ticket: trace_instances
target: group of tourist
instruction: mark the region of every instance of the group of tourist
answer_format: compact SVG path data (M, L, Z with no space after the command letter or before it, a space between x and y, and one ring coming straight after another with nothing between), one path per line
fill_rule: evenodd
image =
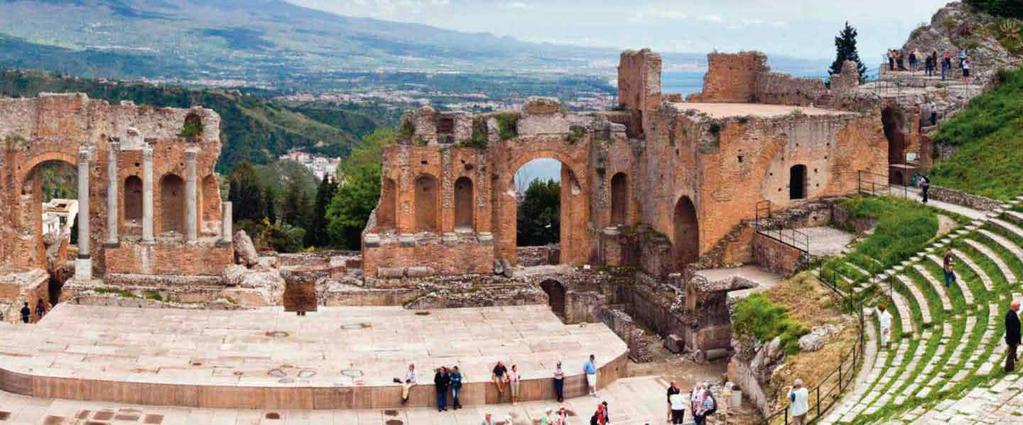
M886 54L888 65L890 71L906 71L915 72L919 70L919 65L922 58L924 74L929 77L935 76L939 69L942 82L946 80L953 66L953 54L947 49L940 57L936 50L926 55L915 49L908 52L896 49L890 49ZM958 64L962 77L968 83L971 77L972 61L966 49L958 51ZM909 67L905 67L908 60Z
M27 300L19 311L21 320L23 323L27 324L32 322L32 311ZM36 319L37 322L43 318L47 311L47 305L42 299L38 299L35 307ZM4 320L3 312L0 310L0 323Z
M717 401L710 390L710 384L697 383L691 391L686 394L682 393L673 380L667 390L668 420L671 424L684 424L686 410L689 410L695 424L702 425L706 422L707 417L714 414L717 409Z
M452 409L461 409L460 394L465 378L458 366L436 368L433 381L436 394L436 404L438 411L447 411L447 397L449 390L452 397ZM506 391L510 393L510 401L514 406L520 399L522 377L516 364L512 364L509 370L503 361L498 361L491 371L491 383L496 387L498 402L502 400ZM408 402L412 387L418 384L415 364L409 364L405 374L404 378L394 378L394 382L401 385L401 401L403 405ZM597 376L598 370L596 363L595 355L591 354L584 364L582 370L586 378L589 394L596 397ZM555 398L558 402L564 402L564 381L566 375L559 360L555 366L552 377L552 382ZM603 402L594 415L597 419L597 423L602 425L607 422L607 403ZM554 425L560 422L549 422Z

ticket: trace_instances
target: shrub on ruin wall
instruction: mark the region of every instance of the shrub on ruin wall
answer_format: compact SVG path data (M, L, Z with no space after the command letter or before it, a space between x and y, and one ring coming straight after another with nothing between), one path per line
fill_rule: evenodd
M494 116L497 122L499 136L501 140L508 140L517 137L517 123L520 117L518 113L514 112L502 112Z
M753 338L763 343L767 343L776 337L780 338L783 349L788 354L794 354L799 351L798 339L809 332L807 326L791 318L784 308L774 303L764 294L754 294L742 300L736 305L735 312L732 318L734 330L737 336Z

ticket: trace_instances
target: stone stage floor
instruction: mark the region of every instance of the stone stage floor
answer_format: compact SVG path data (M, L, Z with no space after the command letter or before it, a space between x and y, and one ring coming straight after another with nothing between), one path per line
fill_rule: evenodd
M132 401L132 387L88 389L80 380L227 388L266 388L285 391L294 388L388 387L397 390L391 379L402 376L408 363L416 363L420 383L431 382L433 367L459 365L469 383L489 381L491 366L499 360L518 365L524 379L547 379L559 359L567 373L581 375L582 364L590 353L596 354L599 366L622 363L628 347L604 324L565 325L545 306L522 306L411 311L396 307L351 307L329 308L301 317L278 308L243 311L224 311L122 308L60 304L37 325L0 324L0 370L0 381L4 390L24 394L26 386L33 387L35 396L92 400ZM152 402L143 396L141 404L215 405L219 402L181 393L169 403L165 397ZM479 402L490 401L490 394L481 393ZM262 406L262 400L249 399L246 403ZM61 381L56 384L40 382L48 378ZM394 401L393 395L373 396Z

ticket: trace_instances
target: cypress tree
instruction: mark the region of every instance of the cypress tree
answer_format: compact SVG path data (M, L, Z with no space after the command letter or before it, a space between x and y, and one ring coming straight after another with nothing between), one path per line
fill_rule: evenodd
M841 73L843 63L847 60L855 62L859 73L861 82L865 81L867 69L862 62L859 57L856 44L857 44L856 38L858 34L856 28L851 26L847 21L845 26L838 36L834 38L836 49L836 58L830 67L829 72L829 76Z
M317 189L314 205L310 212L309 225L305 237L305 246L326 246L330 243L327 233L327 225L326 214L328 206L338 186L332 180L329 174L324 176Z

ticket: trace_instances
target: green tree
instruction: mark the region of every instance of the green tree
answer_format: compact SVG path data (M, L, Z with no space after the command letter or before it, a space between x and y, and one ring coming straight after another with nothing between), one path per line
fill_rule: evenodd
M835 39L836 53L836 58L829 69L829 75L840 74L843 64L846 60L856 62L861 82L865 81L867 69L860 59L858 54L856 38L858 34L856 28L852 26L846 21L844 28Z
M1017 18L1023 20L1023 1L1017 0L965 0L966 3L978 9L996 16Z
M561 190L560 183L552 180L544 181L537 179L531 182L525 192L523 202L518 206L517 217L517 245L522 246L538 246L556 243L560 240L560 212Z
M337 189L337 185L329 175L323 177L323 179L318 186L313 207L310 211L310 216L308 221L309 225L306 229L305 242L305 246L325 246L329 244L330 240L327 233L327 209Z
M290 173L286 178L286 183L281 211L281 220L289 225L307 229L309 224L308 220L311 216L310 211L312 207L311 200L306 188L298 173Z
M241 162L232 171L229 176L229 199L233 205L233 216L235 221L239 222L244 220L261 221L267 216L267 202L263 187L253 166L247 162Z
M339 184L326 210L326 232L332 245L347 249L358 249L361 244L361 233L378 201L381 187L381 154L384 148L394 142L397 133L392 129L382 129L365 136L360 144L339 169Z

